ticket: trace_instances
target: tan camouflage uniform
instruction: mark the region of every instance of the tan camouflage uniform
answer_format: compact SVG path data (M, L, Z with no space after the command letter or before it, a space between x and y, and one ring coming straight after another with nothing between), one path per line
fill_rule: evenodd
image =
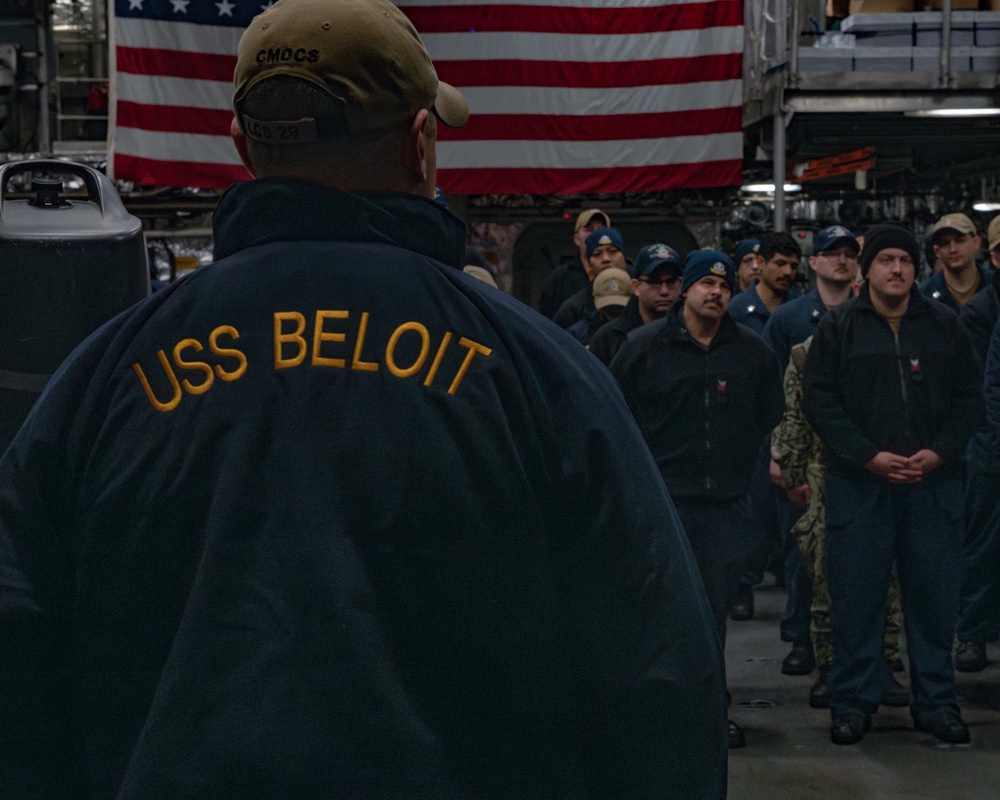
M810 492L810 504L792 528L807 570L813 582L810 630L818 668L828 669L832 661L832 639L829 614L830 602L824 566L825 511L823 500L824 468L822 464L823 447L821 441L806 421L802 413L802 371L812 336L804 342L793 347L784 378L785 410L782 420L772 434L771 455L781 468L782 479L787 489L807 484ZM887 598L884 655L887 662L899 659L899 635L901 619L899 584L894 571Z

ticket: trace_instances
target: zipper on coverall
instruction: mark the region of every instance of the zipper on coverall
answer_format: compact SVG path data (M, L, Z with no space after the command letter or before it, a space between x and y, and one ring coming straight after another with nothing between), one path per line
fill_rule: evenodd
M903 356L900 349L899 334L892 330L898 369L900 378L904 417L905 429L907 435L909 436L911 432L908 389L906 372L903 365ZM900 320L900 325L902 324L902 320Z

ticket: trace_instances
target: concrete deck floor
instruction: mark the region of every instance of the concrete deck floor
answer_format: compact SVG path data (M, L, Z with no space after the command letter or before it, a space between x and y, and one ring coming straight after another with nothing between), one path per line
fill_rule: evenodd
M931 735L913 730L908 708L881 708L874 718L872 729L858 746L834 746L829 739L830 711L809 708L807 695L817 675L794 677L781 674L779 665L791 646L779 639L778 624L785 600L785 591L772 587L756 589L756 618L746 622L728 622L726 655L729 687L734 701L729 716L745 729L747 748L729 752L729 800L1000 800L1000 644L988 645L989 667L979 674L958 674L958 697L964 720L971 727L972 743L966 746L939 745ZM906 684L909 673L896 674Z

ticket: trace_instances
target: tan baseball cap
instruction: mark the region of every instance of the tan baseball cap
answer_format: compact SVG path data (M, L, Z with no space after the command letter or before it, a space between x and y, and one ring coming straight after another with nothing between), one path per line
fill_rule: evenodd
M933 227L931 235L932 243L936 238L938 233L947 230L953 230L966 235L976 235L977 231L975 225L967 215L960 213L945 214L937 221Z
M1000 243L1000 214L991 220L987 229L988 249L991 250L995 249Z
M492 286L497 287L497 284L493 276L490 271L478 265L471 264L463 267L463 272L471 276Z
M578 231L583 227L589 224L592 219L595 215L600 215L604 220L604 227L611 227L611 222L609 216L603 211L599 209L593 208L584 211L579 214L576 221L574 232Z
M626 305L633 294L630 275L625 271L617 268L609 268L602 271L594 278L592 290L595 307L599 309L609 305Z
M243 134L258 141L310 141L339 135L377 130L408 121L421 109L433 109L437 118L450 127L462 127L468 119L468 105L456 88L439 81L430 56L409 19L389 0L280 0L253 19L240 40L234 78L233 105ZM298 78L320 87L342 105L346 125L325 125L312 119L282 120L255 120L240 114L240 102L253 86L276 75Z

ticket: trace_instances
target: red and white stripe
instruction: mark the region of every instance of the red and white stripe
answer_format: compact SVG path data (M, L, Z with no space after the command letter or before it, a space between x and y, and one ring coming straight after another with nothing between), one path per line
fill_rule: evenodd
M742 170L742 98L743 0L394 0L420 31L442 79L462 90L472 111L468 125L458 131L439 127L438 183L447 192L457 194L558 194L640 191L739 184ZM240 28L116 18L112 27L115 50L112 113L112 168L116 177L145 184L219 188L248 177L229 138L232 80Z
M114 53L110 159L109 170L115 178L147 185L207 188L218 189L251 177L241 162L230 136L232 86L240 28L138 19L116 18L113 25Z
M742 92L743 0L395 0L421 32L441 79L459 88L470 103L470 122L462 130L441 129L438 151L439 184L447 191L459 194L498 193L560 194L638 191L739 184L742 176Z

